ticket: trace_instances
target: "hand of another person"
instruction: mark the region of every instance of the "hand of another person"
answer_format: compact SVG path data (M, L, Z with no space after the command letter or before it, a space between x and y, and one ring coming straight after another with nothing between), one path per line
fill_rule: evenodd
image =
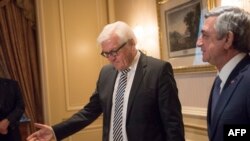
M35 132L29 136L28 136L26 140L29 141L51 141L54 137L54 135L52 127L47 125L35 123L35 127L38 128L39 128L39 130Z
M0 121L0 134L7 134L8 133L8 129L9 123L8 119L4 119Z

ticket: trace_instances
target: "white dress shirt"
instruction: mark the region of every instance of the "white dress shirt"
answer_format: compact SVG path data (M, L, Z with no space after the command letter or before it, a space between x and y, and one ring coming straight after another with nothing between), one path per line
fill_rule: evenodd
M140 53L138 50L137 53L130 67L129 66L130 70L127 75L127 84L124 95L124 100L122 114L123 118L122 123L122 127L123 141L128 141L127 136L126 129L126 125L127 109L129 96L130 92L134 77L138 62L139 61ZM114 110L114 106L116 94L117 89L119 81L120 75L121 77L121 72L119 72L117 76L114 88L113 95L112 105L111 116L110 128L109 141L113 141L113 128Z
M220 87L221 88L220 91L221 92L229 76L238 63L246 56L246 53L240 53L235 56L229 61L225 64L221 70L218 75L219 75L219 76L222 81Z

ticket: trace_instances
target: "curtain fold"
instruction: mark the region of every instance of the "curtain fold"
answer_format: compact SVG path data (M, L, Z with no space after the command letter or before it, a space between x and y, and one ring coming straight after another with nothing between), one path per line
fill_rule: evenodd
M2 7L0 7L0 41L2 54L0 53L1 57L5 62L7 70L9 74L10 78L14 79L18 81L21 88L25 104L25 112L27 116L31 119L31 128L33 132L35 130L33 122L37 122L44 123L43 114L43 108L41 91L40 80L40 76L38 54L38 48L36 38L36 31L34 28L34 22L26 18L24 14L23 9L18 7L15 0L10 0L10 2L6 4Z
M4 58L2 49L1 44L1 40L0 42L0 77L5 78L10 78L10 76L8 72L6 63L5 58Z
M0 8L6 5L10 0L0 0Z
M208 10L210 10L215 7L216 7L216 5L217 1L215 0L207 0L207 6Z
M35 24L35 7L34 0L16 0L16 2L17 6L21 8L24 15L27 20L28 20L33 24Z

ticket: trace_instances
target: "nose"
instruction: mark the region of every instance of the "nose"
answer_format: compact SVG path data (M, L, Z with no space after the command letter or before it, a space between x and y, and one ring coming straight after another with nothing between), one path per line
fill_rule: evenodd
M201 37L202 36L199 36L196 42L196 46L199 47L201 47L203 44Z
M115 59L115 56L109 55L108 54L107 58L110 62Z

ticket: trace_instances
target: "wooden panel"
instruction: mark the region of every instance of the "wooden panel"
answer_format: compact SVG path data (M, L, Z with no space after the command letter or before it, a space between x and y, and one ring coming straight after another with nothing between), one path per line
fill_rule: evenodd
M100 49L96 41L97 36L105 24L107 24L107 11L106 0L38 0L37 3L39 38L41 66L42 82L44 98L45 114L45 120L48 125L52 125L61 122L76 112L86 104L95 88L95 86L100 69L104 63L104 59L100 55ZM101 116L98 120L85 129L64 140L70 140L74 141L83 140L88 136L88 140L92 140L97 141L101 139L102 124L102 120Z
M65 78L65 88L67 104L67 110L77 110L81 108L83 104L88 102L89 97L94 90L99 71L102 65L100 60L102 59L100 55L100 48L97 44L96 39L101 29L99 21L99 16L103 16L100 12L104 10L103 5L100 0L62 0L60 5L60 9L63 45L62 47L63 55Z
M210 92L214 79L216 72L212 72L214 73L203 73L191 74L175 74L175 77L179 91L179 96L182 106L194 107L201 108L207 108L207 105Z
M206 118L205 116L189 115L185 115L184 113L184 119L185 133L185 137L187 141L208 141L207 128L206 122Z

